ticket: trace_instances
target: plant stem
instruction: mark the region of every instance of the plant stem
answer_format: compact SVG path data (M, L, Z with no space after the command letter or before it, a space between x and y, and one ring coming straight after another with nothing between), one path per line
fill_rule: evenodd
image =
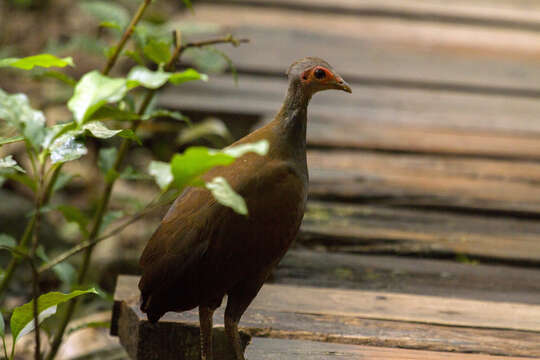
M107 181L94 218L93 225L88 240L88 244L83 245L84 251L83 260L82 264L79 268L77 279L79 285L85 282L93 250L98 241L98 237L103 218L107 209L115 182L118 177L113 177ZM184 50L191 47L200 47L220 43L231 43L236 46L241 43L250 41L246 39L237 40L233 36L229 35L228 36L211 40L193 43L189 43L183 46L180 44L176 44L175 50L170 60L165 66L166 71L171 71L175 66ZM75 298L69 302L53 340L50 352L45 360L53 360L56 354L62 341L63 336L68 324L71 319L80 300ZM130 139L123 139L112 169L118 173L131 143ZM139 109L138 114L143 116L154 97L157 90L153 89L148 91ZM134 133L141 123L141 120L133 122L131 129Z
M151 0L144 0L137 12L124 33L113 54L108 60L102 71L102 75L107 75L116 63L118 56L131 36L136 25L147 7L151 2ZM0 282L0 304L2 301L5 293L10 283L14 273L20 261L14 257L12 257L6 269L4 276ZM27 225L23 234L18 243L21 246L26 246L33 233L36 220L36 216L40 209L34 209L34 213ZM52 191L60 173L63 163L55 168L54 172L49 181L48 186L43 199L42 206L47 205L52 194ZM30 153L29 155L32 164L35 170L35 163L33 157Z
M131 216L123 223L106 234L99 237L92 241L87 240L82 242L59 255L52 260L38 268L40 274L47 271L76 254L82 251L123 231L127 227L139 220L150 213L163 206L171 203L178 196L178 192L175 192L172 196L168 196L163 200L156 203L152 202L147 205L143 210Z
M129 24L124 33L120 41L116 47L114 52L109 58L102 73L106 76L108 74L116 62L118 57L122 50L134 31L136 25L140 20L146 9L150 4L152 0L145 0L139 7L136 13Z

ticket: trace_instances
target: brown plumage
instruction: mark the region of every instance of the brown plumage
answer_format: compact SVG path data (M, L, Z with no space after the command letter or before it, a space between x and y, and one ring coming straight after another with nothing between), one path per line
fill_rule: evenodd
M325 60L309 57L293 62L288 71L289 87L283 106L273 121L236 142L235 145L267 139L270 145L268 155L246 154L229 166L214 168L205 175L206 180L222 175L245 200L250 214L246 217L238 214L216 202L208 190L200 188L188 188L175 201L148 243L140 259L143 272L139 285L142 296L141 308L154 323L167 311L185 311L199 306L201 326L201 359L212 360L211 335L213 311L220 306L224 295L228 295L225 317L225 327L238 360L244 359L238 336L237 325L242 315L257 294L273 267L279 262L297 234L304 212L307 195L308 174L306 160L307 105L315 92L328 89L338 89L351 92L350 88Z

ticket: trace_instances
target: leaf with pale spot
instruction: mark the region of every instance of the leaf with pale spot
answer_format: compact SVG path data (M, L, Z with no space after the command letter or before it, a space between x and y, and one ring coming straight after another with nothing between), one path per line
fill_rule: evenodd
M233 189L228 183L225 178L221 177L217 177L206 183L205 186L208 190L210 190L217 202L232 209L237 213L243 215L247 215L248 211L247 206L244 199L237 193Z
M56 313L57 304L58 305L80 295L88 294L92 293L97 294L96 290L92 288L87 290L77 290L67 294L56 292L51 292L39 296L38 301L38 322L40 323L46 318ZM19 340L21 337L30 332L35 328L33 312L33 300L28 303L16 308L13 312L10 323L12 335L15 342Z
M72 97L68 102L68 107L72 112L77 123L82 124L88 120L92 115L96 111L102 106L107 103L113 103L122 99L128 91L127 80L123 78L111 78L103 75L97 71L93 71L84 75L75 87L74 93Z

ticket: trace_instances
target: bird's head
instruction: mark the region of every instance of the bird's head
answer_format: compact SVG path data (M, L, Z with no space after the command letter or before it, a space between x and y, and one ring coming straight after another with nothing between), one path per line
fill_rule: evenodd
M319 58L313 57L307 57L296 61L290 66L287 72L290 82L294 82L298 84L308 92L313 94L319 91L333 89L342 90L351 93L352 91L350 87L336 71L325 61Z

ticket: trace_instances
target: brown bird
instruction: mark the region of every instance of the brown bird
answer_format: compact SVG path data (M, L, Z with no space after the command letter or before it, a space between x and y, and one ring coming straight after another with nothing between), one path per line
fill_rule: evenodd
M245 154L229 166L213 168L205 176L206 181L220 175L246 200L249 216L243 216L216 202L208 190L196 187L187 188L175 201L148 243L140 259L143 273L139 286L142 295L141 310L147 313L149 321L156 322L168 311L180 312L199 307L201 335L201 359L212 360L212 326L214 310L220 306L224 295L228 296L225 314L225 330L238 360L244 359L238 331L239 320L257 294L273 268L285 254L298 232L304 212L307 195L308 175L306 157L307 106L313 94L321 90L336 89L352 92L350 86L321 58L307 57L293 63L288 70L289 86L283 105L272 122L239 140L234 145L254 142L265 139L270 143L267 155Z

